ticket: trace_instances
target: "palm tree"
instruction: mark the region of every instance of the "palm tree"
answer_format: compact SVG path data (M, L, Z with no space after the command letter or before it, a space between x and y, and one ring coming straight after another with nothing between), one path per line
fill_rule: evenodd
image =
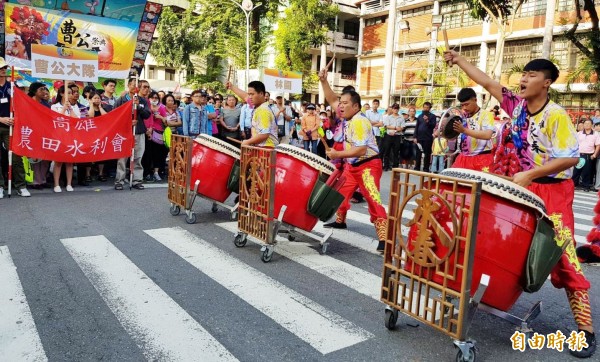
M567 91L570 91L571 84L578 83L588 83L588 89L594 91L596 94L596 99L598 104L600 104L600 85L598 82L598 76L595 69L595 62L591 59L586 57L581 59L581 60L575 69L570 72L569 73L566 79L567 83Z

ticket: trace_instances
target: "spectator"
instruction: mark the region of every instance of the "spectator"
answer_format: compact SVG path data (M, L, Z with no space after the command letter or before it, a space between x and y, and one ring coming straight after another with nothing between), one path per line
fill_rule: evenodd
M415 170L420 170L421 168L422 156L424 156L423 172L429 172L433 141L433 133L437 122L435 114L431 113L430 111L432 104L426 101L423 105L423 110L417 119L417 124L415 130L415 140L414 142L421 146L417 150Z
M445 156L449 150L448 146L448 142L445 138L440 136L441 137L436 137L433 143L432 158L432 165L431 169L432 173L436 174L442 172L445 167Z
M116 80L112 79L107 79L102 82L104 91L102 95L102 102L104 106L110 106L110 109L114 108L116 100L115 96L114 96L116 84Z
M278 128L279 143L289 144L290 142L291 129L290 122L292 120L292 116L291 107L284 105L284 101L282 96L277 96L275 104L271 106L271 110L273 111Z
M192 103L186 106L183 112L182 118L183 122L183 135L195 138L200 134L212 134L212 127L207 116L205 107L202 104L203 100L206 102L207 95L199 90L192 91Z
M416 113L416 109L414 105L409 105L408 110L408 118L404 121L402 125L403 139L401 147L401 156L402 162L406 164L406 168L414 168L414 166L417 154L417 148L415 136L415 129L417 124Z
M215 117L210 120L211 127L212 131L211 135L214 137L220 137L220 125L218 119L220 114L221 100L214 97L209 96L206 103L205 108L209 113L210 111L209 107L212 107L212 111Z
M392 113L383 117L383 127L385 125L386 133L382 142L382 149L384 166L384 171L389 171L393 167L398 167L400 162L399 158L400 156L401 132L403 119L398 113L400 108L398 104L393 104L391 108Z
M237 108L237 98L232 95L227 95L225 104L222 109L222 113L219 119L219 122L223 131L222 134L225 141L235 146L239 146L239 144L230 140L230 138L238 140L241 138L240 131L240 116L243 108Z
M583 117L578 121L577 128L577 132L579 132L583 131L584 127L585 117Z
M596 167L594 191L600 191L600 153L596 153ZM599 138L600 136L600 122L594 124L594 130L598 135Z
M307 114L302 118L301 123L301 129L300 133L303 137L303 143L305 151L310 151L315 154L317 154L317 146L319 137L318 133L318 129L320 125L320 120L317 116L315 112L316 108L314 104L309 104L307 107Z
M599 124L600 124L600 109L596 109L594 114L591 118L594 125Z
M241 139L247 139L251 138L252 119L252 115L254 107L248 102L245 102L241 108L240 119Z
M163 101L163 100L166 94L164 91L160 90L159 92L158 90L159 101L162 105Z
M67 93L65 97L65 87L63 84L58 90L55 103L51 107L52 110L67 116L76 118L80 118L80 110L77 103L78 94L74 95L71 93L73 88L69 85L67 87ZM56 194L62 192L59 182L63 164L62 162L54 162L53 174L54 184L54 188L53 190ZM73 192L72 182L73 172L73 163L65 163L66 181L66 192ZM73 99L75 104L72 103Z
M575 167L573 174L573 180L575 184L575 187L581 186L586 191L590 191L593 183L593 172L594 164L600 150L600 134L596 133L592 128L592 123L591 119L585 119L583 126L583 130L577 133L577 138L579 145L580 159L586 160L582 167Z
M103 104L102 99L102 95L97 91L92 93L89 99L90 106L89 113L89 117L98 117L106 114L113 108L108 104ZM102 182L106 182L107 178L104 172L105 165L105 161L101 161L96 163L98 170L98 180ZM86 181L91 183L91 168L87 166L86 171Z
M180 134L182 124L181 115L179 111L176 98L173 94L167 94L163 99L163 103L165 106L167 115L166 118L167 126L171 127L172 134Z
M153 91L148 96L151 114L149 118L144 121L147 129L146 134L147 138L146 147L142 161L143 168L147 171L146 181L154 181L158 182L162 180L160 176L159 172L164 171L167 153L167 149L164 144L163 136L164 130L167 124L167 111L165 106L160 103L160 98L158 93Z
M365 111L366 118L369 120L372 126L378 148L381 148L381 140L382 142L381 133L379 127L383 126L382 118L382 114L379 113L379 107L380 103L378 99L374 99L372 102L372 107L371 107ZM379 155L383 158L383 153Z
M47 177L50 165L50 161L42 160L37 161L39 162L32 162L32 167L34 174L34 181L30 188L37 189L42 189L48 186L47 182ZM50 96L49 91L45 84L39 82L35 82L30 85L29 89L28 94L32 99L48 108L52 107L48 102Z
M134 143L135 141L134 151L133 170L129 170L133 173L133 178L132 187L139 190L145 189L142 183L143 177L143 168L141 162L145 148L145 141L146 127L144 121L149 118L151 114L149 106L147 102L144 98L137 95L136 82L136 78L130 78L128 82L128 92L123 96L117 99L115 103L115 108L120 106L133 99L133 106L137 114L136 119L132 120L132 124L135 128ZM125 157L118 160L117 165L117 173L115 179L115 190L123 190L123 186L126 175L126 163L129 158ZM150 87L148 82L140 79L139 84L141 90L148 91Z

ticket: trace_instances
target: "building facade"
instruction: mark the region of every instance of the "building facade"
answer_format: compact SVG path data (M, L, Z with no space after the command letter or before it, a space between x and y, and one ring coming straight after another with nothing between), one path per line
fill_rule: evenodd
M415 0L411 1L395 0L363 0L356 3L360 8L360 40L358 60L357 82L359 90L365 99L381 98L383 105L396 101L404 105L417 102L419 97L427 98L440 108L449 106L464 77L456 68L444 68L438 50L445 46L441 31L446 30L450 47L455 49L486 73L493 74L497 38L499 34L498 27L492 22L486 22L473 18L464 3L447 1ZM578 50L568 40L560 37L575 19L575 13L572 9L573 0L554 0L554 12L547 0L529 0L517 11L504 47L504 53L501 60L501 83L515 87L519 79L518 69L529 61L542 56L544 31L547 21L553 21L553 39L550 51L551 57L558 65L562 74L553 87L558 91L561 104L570 110L588 110L597 107L596 95L588 89L588 84L575 82L567 93L566 80L569 71L576 68L581 60ZM436 88L447 84L451 90L441 96ZM579 28L583 30L591 28L591 24L584 21ZM388 36L393 36L392 47L389 41ZM467 86L476 86L467 80ZM482 89L475 87L478 92L482 94ZM386 65L392 69L386 72Z

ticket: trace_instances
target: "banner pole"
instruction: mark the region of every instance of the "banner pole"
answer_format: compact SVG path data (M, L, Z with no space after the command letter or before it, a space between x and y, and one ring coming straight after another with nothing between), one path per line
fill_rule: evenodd
M135 131L136 125L132 125L132 138L133 138L131 155L130 166L130 183L129 188L132 189L133 185L134 160L135 152L135 144L136 140L135 135ZM138 75L136 71L135 76L135 88L134 101L132 105L133 109L133 117L132 121L137 119L137 107L135 104L135 100L138 99Z
M10 199L12 191L12 174L13 154L12 141L14 124L9 125L9 134L8 157L8 193L7 195ZM10 107L9 105L10 110L9 117L14 123L14 99L13 101L14 95L14 66L11 66L10 96Z

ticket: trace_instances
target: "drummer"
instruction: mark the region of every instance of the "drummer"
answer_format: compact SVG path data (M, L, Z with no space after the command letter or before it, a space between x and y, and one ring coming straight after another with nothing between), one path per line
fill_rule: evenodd
M467 116L466 123L466 127L460 122L454 122L453 128L456 132L460 133L459 140L460 153L457 157L452 167L470 169L478 171L487 170L493 161L493 156L492 152L493 146L493 136L495 131L494 118L494 113L483 109L477 104L477 97L475 91L470 88L463 88L458 92L457 99L460 103L461 109Z
M274 114L265 98L266 91L264 83L257 81L253 81L248 84L248 91L246 92L235 86L231 82L227 81L224 85L241 98L246 100L247 104L252 104L254 108L252 118L251 138L243 140L242 145L250 145L257 146L274 147L279 144L278 135L278 129Z
M572 171L579 158L578 144L575 129L566 111L560 106L549 99L548 94L551 84L559 77L559 71L553 63L545 59L534 59L525 66L520 82L520 90L517 95L504 87L454 51L445 51L444 56L445 60L458 65L472 80L481 85L493 96L501 102L501 108L512 116L512 140L516 148L522 172L516 173L513 180L516 184L527 188L542 198L548 213L554 224L558 242L569 242L565 252L551 274L551 282L557 288L565 288L572 312L578 328L585 336L588 346L580 351L570 350L571 355L581 358L588 358L594 354L596 347L596 340L593 328L589 295L590 284L583 273L575 252L573 203L574 195L574 185L571 179Z
M344 201L338 210L335 222L331 223L330 227L338 228L345 227L346 214L350 207L350 199L354 191L359 188L368 205L368 209L371 216L371 222L374 223L379 242L377 247L378 251L384 251L387 229L387 214L381 203L379 184L383 169L377 145L370 121L360 112L361 102L360 95L354 91L347 91L342 93L339 103L340 116L347 120L343 130L344 134L344 150L328 149L327 155L331 160L342 159L344 166L342 177L347 179L339 191L344 197Z

